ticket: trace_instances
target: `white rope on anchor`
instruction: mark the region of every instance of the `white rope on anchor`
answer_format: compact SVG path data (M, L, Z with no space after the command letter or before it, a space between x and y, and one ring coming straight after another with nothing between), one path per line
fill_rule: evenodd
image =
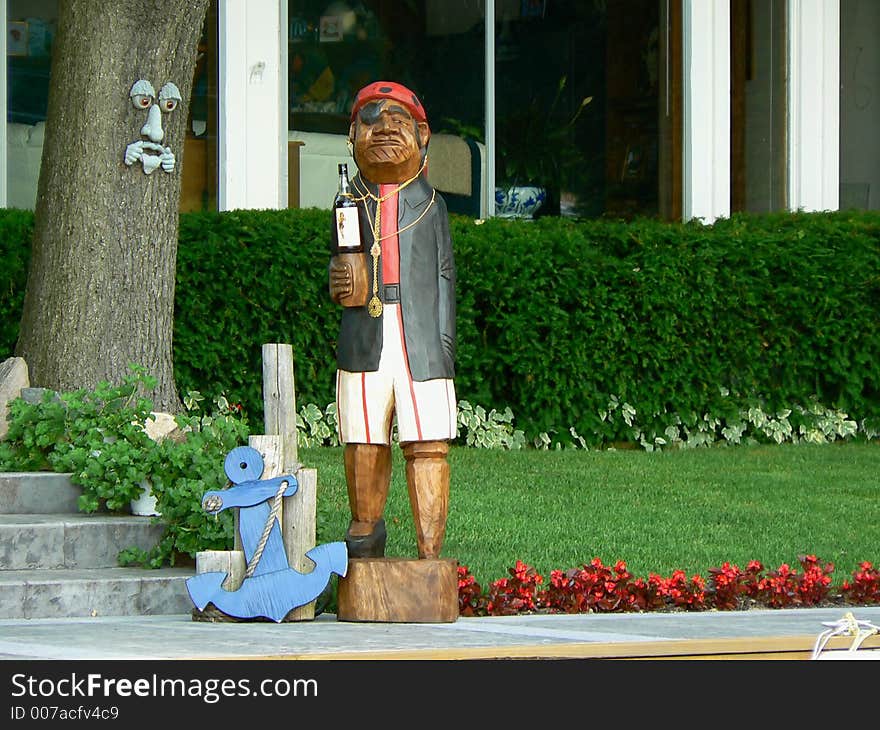
M853 640L847 651L854 652L861 646L868 637L880 633L880 628L868 621L857 620L852 612L847 612L842 619L835 622L822 622L823 625L829 627L818 636L810 658L814 660L818 658L830 639L835 636L854 636Z
M282 496L288 485L287 481L283 480L273 498L273 504L258 545L247 567L244 578L251 577L257 566L260 560L273 525L278 518L282 505Z

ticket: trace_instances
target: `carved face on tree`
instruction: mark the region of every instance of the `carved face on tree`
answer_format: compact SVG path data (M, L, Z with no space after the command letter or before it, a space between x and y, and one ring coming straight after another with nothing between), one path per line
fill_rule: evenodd
M402 183L416 175L422 166L423 152L430 136L430 130L426 121L417 121L404 105L392 99L379 99L365 104L359 109L350 129L349 136L353 143L354 158L362 176L373 183Z

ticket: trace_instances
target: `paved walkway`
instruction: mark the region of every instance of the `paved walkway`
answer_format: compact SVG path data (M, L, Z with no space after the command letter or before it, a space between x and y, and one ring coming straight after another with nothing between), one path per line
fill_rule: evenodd
M267 622L230 623L193 621L189 615L13 620L0 620L0 659L102 659L414 659L699 657L808 659L818 636L828 628L823 622L839 622L849 610L857 620L880 626L880 607L761 610L730 612L555 615L465 618L446 624L403 624L342 622L326 613L312 621L276 624ZM835 638L821 658L880 659L880 636L874 635L857 651L847 652L853 637Z

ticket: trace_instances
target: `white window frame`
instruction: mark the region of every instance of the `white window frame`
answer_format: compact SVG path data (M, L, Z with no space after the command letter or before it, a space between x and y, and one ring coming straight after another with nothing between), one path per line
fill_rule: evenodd
M788 169L789 209L808 211L838 210L839 206L840 62L840 0L789 0L788 11L789 120L788 129Z
M685 220L698 219L707 224L730 215L730 134L730 9L728 0L683 0L683 181L683 216Z
M218 108L218 209L279 209L287 206L287 100L286 84L287 4L278 0L219 0L218 8L219 103Z
M219 0L218 209L287 207L287 34L288 0ZM840 0L788 0L788 208L807 211L835 210L839 207L840 65ZM683 218L710 222L730 215L730 17L728 0L683 0L683 104ZM6 103L6 58L5 35L0 44L0 207L7 202ZM494 133L491 98L495 88L490 57L492 39L487 36L487 178L493 183ZM489 211L493 209L494 185L487 185ZM0 0L0 15L6 20L8 0Z

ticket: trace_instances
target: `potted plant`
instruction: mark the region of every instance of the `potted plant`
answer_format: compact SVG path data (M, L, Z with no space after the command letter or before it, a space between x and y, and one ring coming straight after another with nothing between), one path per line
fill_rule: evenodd
M574 112L569 116L560 111L559 106L567 81L567 77L561 76L553 100L547 106L538 99L532 99L498 121L496 138L498 160L496 190L496 214L500 217L522 217L531 218L552 195L559 195L560 190L567 187L575 170L582 161L583 155L574 139L575 126L584 109L593 100L592 96L584 97Z

